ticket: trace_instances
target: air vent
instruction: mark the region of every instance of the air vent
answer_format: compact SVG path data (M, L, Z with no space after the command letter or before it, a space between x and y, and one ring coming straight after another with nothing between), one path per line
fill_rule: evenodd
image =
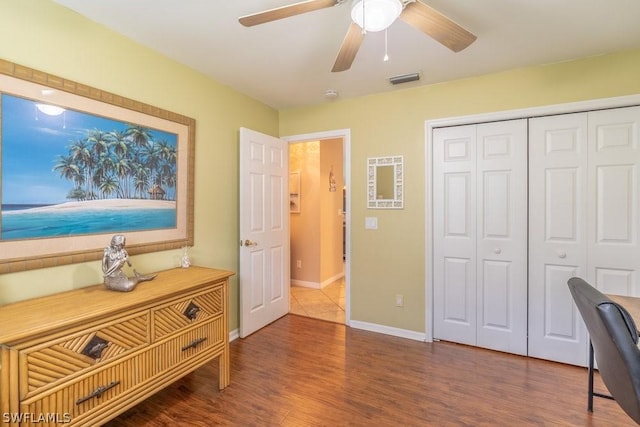
M389 82L393 85L395 85L409 82L416 81L420 79L420 77L419 73L412 73L408 74L395 76L389 78Z

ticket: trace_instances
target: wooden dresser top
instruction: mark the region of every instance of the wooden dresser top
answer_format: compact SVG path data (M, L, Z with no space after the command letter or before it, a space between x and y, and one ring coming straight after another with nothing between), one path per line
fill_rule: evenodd
M234 274L230 271L192 266L186 269L177 268L159 272L156 278L151 281L139 283L132 292L120 292L109 290L102 284L90 286L74 290L0 306L0 345L10 345L28 338L33 338L73 324L81 324L95 319L101 316L115 314L140 306L152 304L157 301L177 296L189 291L195 290L208 284L226 279Z

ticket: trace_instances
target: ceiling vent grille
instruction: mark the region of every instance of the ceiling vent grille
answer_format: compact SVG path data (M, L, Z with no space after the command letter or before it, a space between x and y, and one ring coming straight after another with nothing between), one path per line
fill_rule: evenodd
M417 73L413 73L395 76L389 78L389 82L393 85L401 84L419 80L420 79L420 75L416 72Z

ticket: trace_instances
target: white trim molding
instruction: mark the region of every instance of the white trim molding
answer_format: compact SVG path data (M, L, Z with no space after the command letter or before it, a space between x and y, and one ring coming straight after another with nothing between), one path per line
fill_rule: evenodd
M359 329L393 336L403 338L425 342L426 338L424 333L420 332L403 329L361 321L354 321L352 320L349 326L355 329Z
M337 138L342 138L343 142L344 183L347 190L345 204L346 204L345 221L346 232L345 239L345 253L346 255L344 273L345 281L345 323L348 327L350 323L351 304L350 299L350 261L351 245L350 241L351 219L351 195L352 191L351 182L351 130L347 128L341 129L304 134L293 135L281 137L281 139L288 142L289 144L297 142L312 141Z

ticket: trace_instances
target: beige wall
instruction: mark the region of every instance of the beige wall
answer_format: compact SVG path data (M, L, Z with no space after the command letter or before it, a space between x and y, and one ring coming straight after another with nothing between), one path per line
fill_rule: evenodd
M402 90L355 99L330 102L310 107L280 111L280 136L295 135L349 128L351 132L351 319L409 330L425 332L425 211L431 207L425 201L425 121L434 119L640 93L640 49L557 64L520 69L462 80ZM401 210L366 210L366 157L403 155L405 164L405 208ZM364 230L365 216L378 216L378 230ZM404 294L404 308L395 307L395 294Z
M289 144L290 171L300 173L300 213L290 213L291 259L291 279L293 283L304 286L319 287L327 281L343 273L342 252L342 216L337 213L342 208L343 164L342 139L330 139L319 141L311 141ZM329 173L332 167L336 181L336 192L329 192ZM301 261L301 267L297 267L297 261Z
M195 210L195 245L190 251L192 263L238 271L238 129L242 126L277 136L278 112L205 77L190 69L111 32L48 0L0 0L0 58L60 76L196 119ZM80 264L11 274L0 275L0 304L57 292L101 282L101 269L98 262ZM179 265L180 250L134 256L131 260L138 271L154 271ZM238 328L237 275L231 281L231 306L230 329Z
M195 264L238 270L238 128L244 126L267 134L284 136L351 128L351 313L353 319L415 331L424 331L425 319L425 210L430 208L425 201L424 120L640 93L640 49L552 65L533 67L413 89L399 89L388 93L278 112L111 32L47 0L0 0L0 58L83 83L188 116L196 118L195 246L190 253ZM101 281L99 262L94 262L0 276L0 304L83 286ZM405 209L400 211L370 210L365 209L366 157L405 155ZM178 265L180 250L135 256L132 261L140 271L153 271ZM232 282L230 328L238 327L237 280L235 276ZM378 216L379 230L364 230L364 216ZM395 308L395 294L405 295L405 307Z
M343 143L341 138L324 140L321 142L320 183L319 193L321 198L321 220L320 225L321 247L321 269L320 282L326 285L343 273L342 240L343 218L342 213L342 189L344 185L343 174ZM336 192L329 192L329 175L332 168L336 182Z
M320 200L319 196L320 182L319 170L320 166L320 141L311 141L307 142L289 144L290 156L290 171L300 173L300 213L290 213L291 273L291 280L313 283L319 283L321 267L320 236L318 228L320 221ZM297 268L297 261L301 261L301 267Z

